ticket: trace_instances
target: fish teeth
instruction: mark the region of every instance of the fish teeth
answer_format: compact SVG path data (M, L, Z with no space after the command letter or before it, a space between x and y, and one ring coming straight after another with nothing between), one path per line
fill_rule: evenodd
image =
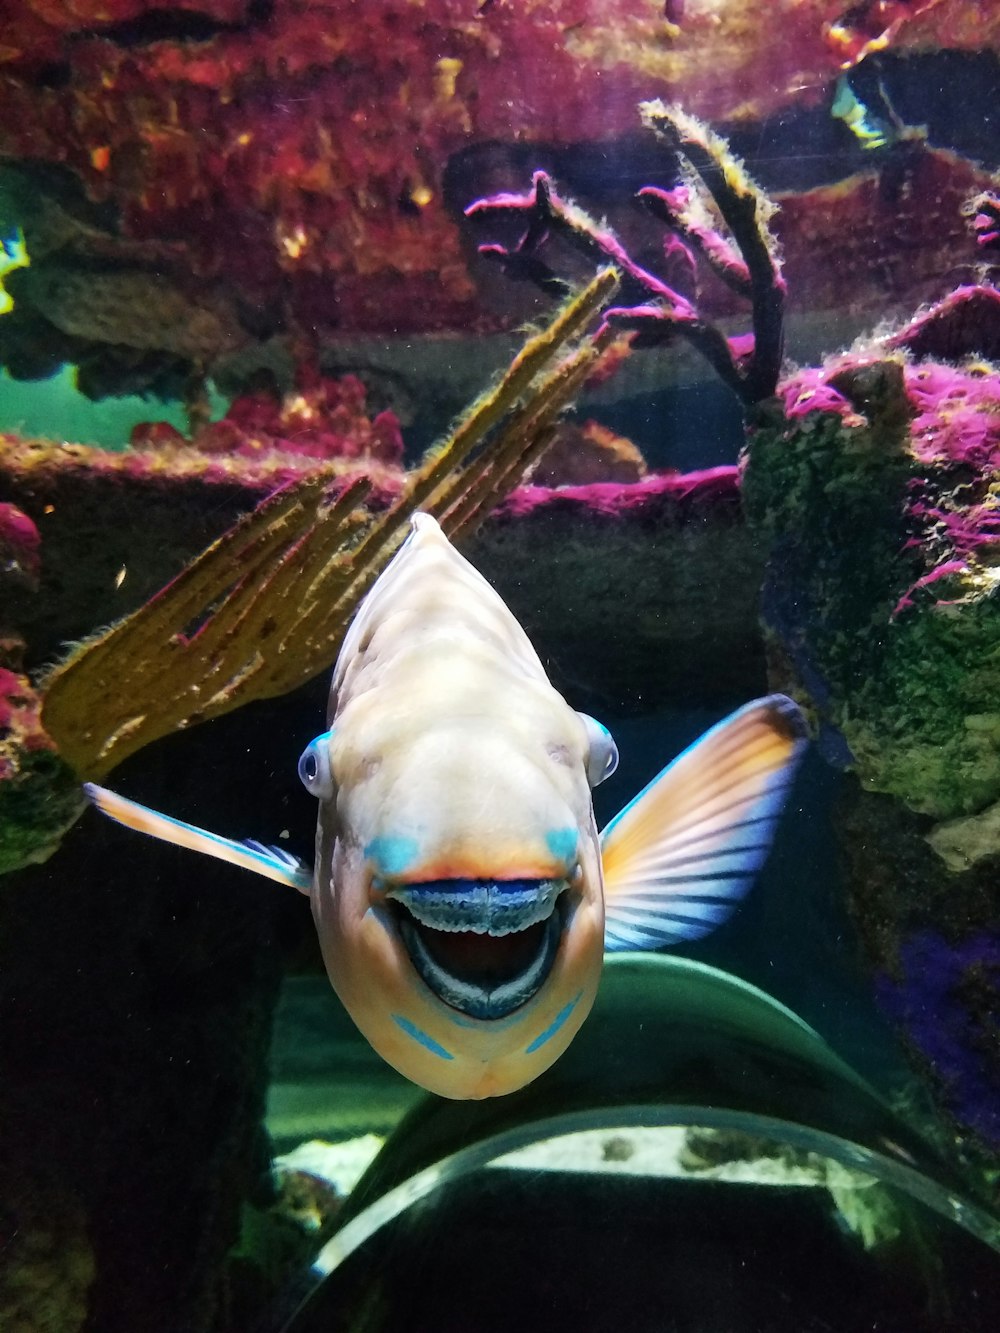
M567 886L566 880L462 880L437 881L399 886L391 890L387 896L401 903L417 921L431 929L446 932L468 932L499 937L524 930L548 919L552 914L559 895Z

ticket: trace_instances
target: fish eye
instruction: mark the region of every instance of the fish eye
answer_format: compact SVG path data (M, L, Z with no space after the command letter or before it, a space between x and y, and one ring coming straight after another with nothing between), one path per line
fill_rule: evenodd
M618 765L619 759L618 749L610 732L604 725L585 713L578 713L587 731L589 746L586 768L588 780L591 786L595 787L614 773Z
M319 800L328 800L332 798L334 791L333 777L330 763L329 746L332 733L328 731L315 738L304 750L298 761L298 776L307 790Z

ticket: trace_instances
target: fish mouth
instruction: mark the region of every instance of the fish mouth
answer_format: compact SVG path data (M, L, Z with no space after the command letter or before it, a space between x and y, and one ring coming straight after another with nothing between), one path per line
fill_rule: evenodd
M528 1002L537 993L551 972L567 920L566 880L447 879L395 887L387 894L401 940L416 971L431 991L446 1004L471 1018L493 1020L506 1017Z

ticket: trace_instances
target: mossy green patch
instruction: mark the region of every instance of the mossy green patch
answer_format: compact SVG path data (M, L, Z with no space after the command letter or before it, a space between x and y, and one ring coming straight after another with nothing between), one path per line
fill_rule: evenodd
M911 448L905 415L879 407L863 415L846 409L791 416L774 404L758 419L747 450L743 495L750 524L766 546L768 565L762 606L770 631L779 637L803 687L821 712L844 735L864 785L896 795L916 810L944 818L980 810L1000 797L1000 605L988 585L976 593L961 572L918 587L947 558L947 534L925 514L956 511L969 471L918 461ZM912 503L917 494L923 503L919 514Z
M46 859L57 846L63 833L78 817L85 803L79 781L69 766L50 749L21 753L18 771L0 782L0 874Z

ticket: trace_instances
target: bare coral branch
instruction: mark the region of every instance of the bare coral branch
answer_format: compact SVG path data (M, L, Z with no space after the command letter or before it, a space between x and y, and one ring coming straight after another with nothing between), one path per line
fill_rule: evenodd
M687 181L670 190L647 185L638 197L674 234L673 249L680 248L693 265L695 255L732 289L752 302L753 337L731 338L701 314L694 303L653 272L635 262L617 237L576 205L559 196L546 172L535 172L529 193L505 193L475 201L466 210L467 217L523 215L527 226L513 250L494 243L480 247L480 252L500 263L513 279L531 281L548 293L560 292L563 281L539 253L555 232L588 258L611 263L621 272L623 304L607 312L607 323L633 331L633 348L666 344L679 334L692 344L748 408L773 395L781 365L784 289L776 247L768 225L773 207L718 136L678 109L653 101L640 106L644 124L670 145L689 172Z

